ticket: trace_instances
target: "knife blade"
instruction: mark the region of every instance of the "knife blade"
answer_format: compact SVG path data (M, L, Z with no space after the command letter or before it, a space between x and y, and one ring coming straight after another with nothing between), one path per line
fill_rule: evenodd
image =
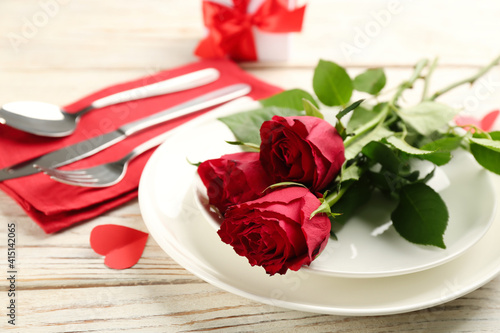
M251 91L251 87L246 84L235 84L211 92L191 100L147 117L128 123L113 131L54 151L0 170L0 181L22 177L34 174L40 172L34 165L49 168L53 168L62 166L90 156L111 146L137 133L172 119L224 103L247 94Z

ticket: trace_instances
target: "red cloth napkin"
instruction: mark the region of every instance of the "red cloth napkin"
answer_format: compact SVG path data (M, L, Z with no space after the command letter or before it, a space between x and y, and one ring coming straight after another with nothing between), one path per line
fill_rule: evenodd
M6 126L0 126L0 169L24 161L59 148L112 131L124 124L158 112L219 88L236 83L247 83L253 87L249 96L255 99L263 99L282 90L259 80L245 72L232 62L225 60L204 60L184 66L161 72L155 75L112 86L96 92L64 108L69 112L77 110L97 99L118 92L156 82L205 68L212 67L218 69L222 76L213 83L189 90L112 106L93 111L82 117L76 133L66 138L46 138L24 133ZM86 188L67 185L53 181L43 174L37 174L21 178L9 180L0 183L0 188L13 198L46 233L53 233L76 223L93 218L136 197L140 175L152 151L133 160L130 164L125 178L117 185L105 188ZM153 137L176 127L206 112L201 111L197 113L173 120L131 137L95 155L64 167L66 169L75 169L113 161L127 153L141 143ZM193 140L203 140L194 133Z

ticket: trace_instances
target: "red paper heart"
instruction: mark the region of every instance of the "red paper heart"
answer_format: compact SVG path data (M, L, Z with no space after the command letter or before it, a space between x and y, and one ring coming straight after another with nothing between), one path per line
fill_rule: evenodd
M481 128L486 131L490 131L492 129L495 122L500 113L500 111L498 110L494 110L487 114L481 119L480 124L480 128Z
M483 130L488 132L492 130L497 119L500 114L500 110L494 110L485 115L482 119L477 119L473 117L467 116L459 116L455 117L455 123L459 126L463 126L465 130L472 130L473 133L475 131L466 125L473 125L478 127Z
M134 266L139 260L142 255L144 249L148 238L148 234L135 229L118 225L108 224L98 226L93 229L90 236L90 244L93 250L97 253L105 256L104 264L110 268L115 269L125 269Z

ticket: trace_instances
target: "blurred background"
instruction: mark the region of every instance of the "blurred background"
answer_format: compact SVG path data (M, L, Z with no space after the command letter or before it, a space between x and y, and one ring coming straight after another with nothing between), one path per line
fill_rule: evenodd
M142 76L197 60L192 52L204 34L200 0L177 1L173 0L109 0L104 2L96 0L1 0L0 5L0 103L23 99L39 100L64 105L92 91L110 84ZM410 67L419 59L439 57L440 66L431 89L463 77L500 54L500 5L497 1L483 0L419 0L310 0L308 4L302 33L294 34L288 61L276 63L263 62L241 63L242 67L274 84L287 88L301 87L311 91L312 70L320 58L333 61L347 67L353 75L368 67L388 67L388 87L395 85L406 76ZM448 102L462 108L469 113L487 111L500 105L500 74L496 69L484 79L475 92L462 87L455 93L442 97ZM286 75L288 68L295 68L294 75Z

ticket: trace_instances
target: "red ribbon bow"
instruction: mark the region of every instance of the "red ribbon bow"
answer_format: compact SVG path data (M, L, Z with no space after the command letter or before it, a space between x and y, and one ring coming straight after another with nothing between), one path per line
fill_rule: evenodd
M208 30L208 35L199 44L194 53L202 58L220 58L228 56L235 60L249 60L253 61L257 60L257 53L252 28L254 26L265 32L280 33L297 32L301 31L303 18L305 10L305 6L289 11L285 4L280 0L265 0L255 13L251 14L247 13L247 7L251 0L233 0L233 7L228 7L214 2L208 1L203 1L203 13L205 25Z

